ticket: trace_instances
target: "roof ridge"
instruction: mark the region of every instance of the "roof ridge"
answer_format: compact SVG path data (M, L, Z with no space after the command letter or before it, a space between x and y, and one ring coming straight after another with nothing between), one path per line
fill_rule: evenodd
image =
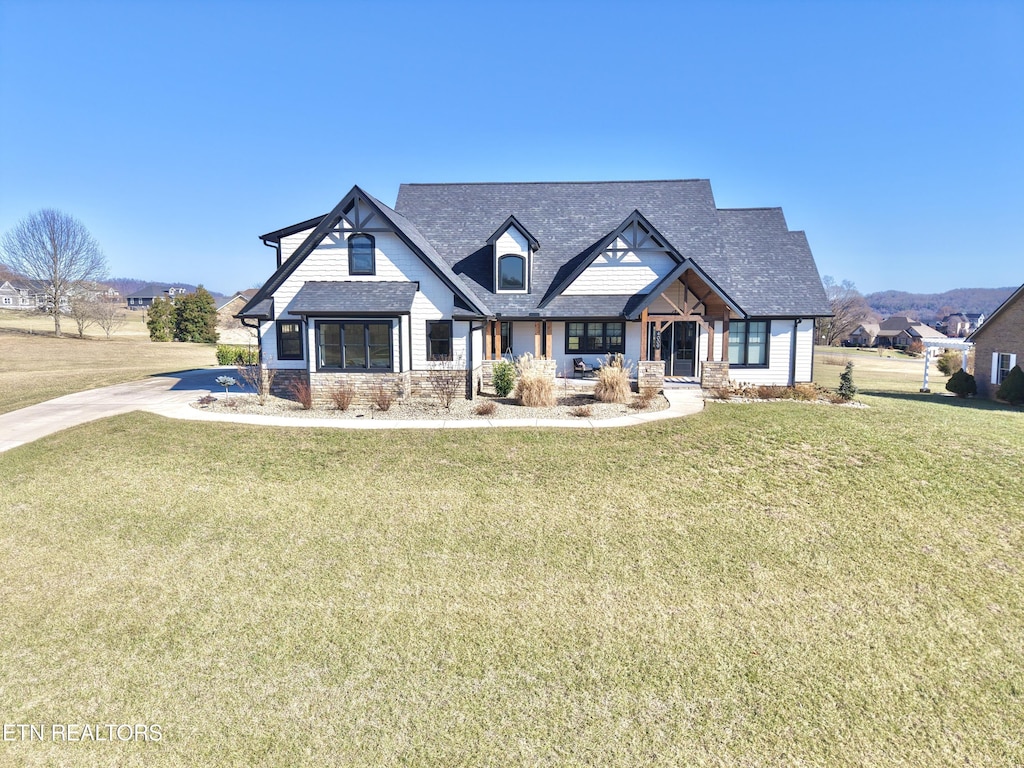
M654 184L692 182L710 182L708 178L691 178L687 179L643 179L580 181L538 181L482 182L403 182L399 186L415 186L420 187L435 186L514 186L537 185L599 185L622 184Z

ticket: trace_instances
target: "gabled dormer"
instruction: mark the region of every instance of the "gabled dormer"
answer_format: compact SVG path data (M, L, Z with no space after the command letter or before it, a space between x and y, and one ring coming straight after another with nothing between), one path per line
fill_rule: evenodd
M493 289L495 293L529 293L531 289L533 259L533 255L539 248L539 241L511 214L487 240L493 251Z

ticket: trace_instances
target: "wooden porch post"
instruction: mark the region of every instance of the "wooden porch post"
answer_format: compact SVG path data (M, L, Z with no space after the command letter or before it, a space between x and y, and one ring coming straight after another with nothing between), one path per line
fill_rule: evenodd
M723 314L722 348L721 353L721 361L727 361L729 358L728 346L729 340L729 311L727 308Z
M495 350L495 359L501 359L503 353L503 349L501 333L501 320L496 320L492 322L492 327L494 328Z
M648 347L648 337L649 333L648 324L648 310L644 309L641 313L641 361L647 361L649 352Z
M545 346L547 358L552 359L554 358L552 344L552 321L544 321L546 342L546 346Z

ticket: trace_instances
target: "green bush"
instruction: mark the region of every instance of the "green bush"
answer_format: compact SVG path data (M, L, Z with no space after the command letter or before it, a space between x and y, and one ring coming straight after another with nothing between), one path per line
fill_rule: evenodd
M846 401L852 400L856 395L858 390L853 381L853 361L847 363L843 373L840 376L840 384L837 392L840 398Z
M1015 365L1009 372L997 391L996 396L1000 399L1013 404L1024 402L1024 372L1019 365Z
M236 345L218 344L216 350L216 357L218 365L254 365L258 364L258 348L249 346Z
M946 350L937 360L936 364L939 371L946 376L951 376L962 367L962 354L956 350Z
M515 366L509 361L502 360L493 366L492 374L493 386L498 397L507 397L513 390L515 383Z
M954 394L959 398L965 398L969 395L974 395L978 392L975 377L962 369L960 369L953 374L946 383L946 389Z

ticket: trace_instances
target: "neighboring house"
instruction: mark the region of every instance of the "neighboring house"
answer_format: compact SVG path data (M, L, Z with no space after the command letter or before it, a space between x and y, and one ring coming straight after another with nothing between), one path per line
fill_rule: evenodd
M37 305L35 297L30 287L26 284L4 280L0 285L0 308L5 309L19 309L28 310L35 309Z
M979 395L992 398L1011 369L1024 361L1024 285L1022 285L984 321L982 325L967 338L974 343L975 357L974 373Z
M453 366L466 373L468 395L480 387L497 357L527 353L550 360L550 371L571 375L578 357L593 366L608 354L621 354L635 365L644 382L660 386L663 375L698 376L710 387L735 382L784 385L812 380L814 319L831 313L805 233L789 230L781 209L717 209L708 180L636 182L428 184L402 184L394 209L355 186L329 213L260 237L277 251L277 270L236 316L259 329L262 358L281 389L297 379L308 381L316 398L326 399L326 389L342 381L363 391L383 383L405 396L428 388L431 369Z
M923 323L905 316L893 316L882 321L878 326L874 346L905 349L916 340L931 340L948 338L945 334Z
M847 342L847 346L866 347L874 346L879 330L879 323L866 322L858 326L849 336Z
M967 332L970 333L980 328L986 319L986 315L983 313L965 313L965 316L968 322Z
M954 313L943 318L937 330L939 330L949 337L964 337L971 331L970 322L966 316L960 313Z
M256 293L258 289L248 289L239 292L222 302L217 309L217 323L220 342L228 344L251 344L256 342L256 330L245 326L235 317Z
M143 310L151 306L154 300L158 298L169 298L173 300L176 296L188 294L187 288L163 284L148 284L140 289L128 295L126 299L128 310Z

